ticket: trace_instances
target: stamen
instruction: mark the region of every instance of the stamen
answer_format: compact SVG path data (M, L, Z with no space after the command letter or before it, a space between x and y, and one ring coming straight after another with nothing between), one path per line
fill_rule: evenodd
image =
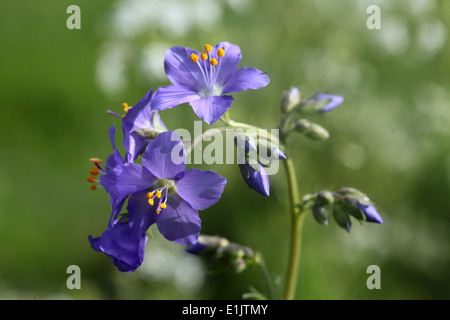
M93 184L94 185L91 185L90 189L92 190L96 190L97 189L97 185Z
M152 207L154 205L154 201L151 197L148 201L148 202Z
M91 163L100 164L104 162L100 159L96 158L91 158L89 160Z
M218 63L218 61L214 58L213 57L210 61L210 63L212 66L216 66Z
M150 193L147 193L146 197L149 199L154 197L154 196L153 192L148 192Z
M191 57L191 61L193 62L197 62L199 59L199 57L194 53L192 53L190 57Z
M91 183L95 183L96 181L96 177L94 176L88 176L86 179L87 181Z
M95 166L88 172L92 175L90 176L94 176L98 175L100 171L98 167Z
M130 106L126 103L122 103L122 105L124 112L126 112L133 107L131 106Z
M217 56L219 57L223 57L225 53L224 54L224 50L225 49L221 48L217 51Z
M166 204L167 203L161 203L161 205L160 205L162 209L165 209L167 207Z
M200 54L202 60L207 60L208 58L208 54L206 52L202 52L201 55Z
M162 191L158 190L156 192L156 196L159 200L161 197L161 192Z
M211 52L212 50L212 46L208 44L205 44L205 49L207 52Z

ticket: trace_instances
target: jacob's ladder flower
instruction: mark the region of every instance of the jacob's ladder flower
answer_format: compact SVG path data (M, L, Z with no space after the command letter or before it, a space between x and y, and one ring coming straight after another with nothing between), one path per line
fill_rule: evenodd
M270 81L268 76L258 69L247 67L237 68L242 56L239 46L226 42L221 42L215 46L205 45L205 51L201 52L185 47L173 47L166 52L164 64L166 74L172 85L158 89L151 103L153 110L164 110L185 103L189 103L197 115L208 124L213 124L229 109L233 101L231 93L249 89L258 89L267 85Z
M127 261L126 265L130 272L139 266L143 258L143 246L146 240L145 232L151 225L156 224L160 232L166 239L185 245L191 245L196 243L201 227L201 221L198 214L198 210L204 210L219 200L227 180L214 172L195 169L185 170L185 160L184 147L179 137L172 130L160 134L147 145L142 157L142 165L134 163L125 163L114 168L101 177L100 182L113 200L121 201L128 198L128 221L115 220L102 235L103 240L91 239L91 243L94 248L112 257L114 261Z

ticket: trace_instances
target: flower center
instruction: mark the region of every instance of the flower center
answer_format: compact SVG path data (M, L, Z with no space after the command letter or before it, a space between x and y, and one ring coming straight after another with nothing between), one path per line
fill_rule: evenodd
M156 212L158 215L161 211L161 209L164 209L168 206L166 205L169 193L173 193L177 190L173 181L166 179L158 179L154 185L155 189L147 193L146 197L147 197L149 205L153 207L157 202Z
M206 44L205 47L205 52L200 53L200 57L194 53L191 53L190 58L192 62L197 64L201 72L205 86L199 93L202 98L210 96L221 96L223 86L217 84L217 77L220 71L221 63L222 58L225 54L224 48L219 48L215 54L212 53L213 49L212 45ZM200 58L203 61L200 64Z

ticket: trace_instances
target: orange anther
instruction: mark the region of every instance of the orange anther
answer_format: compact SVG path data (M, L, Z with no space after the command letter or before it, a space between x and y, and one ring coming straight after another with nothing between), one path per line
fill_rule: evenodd
M88 160L92 163L95 163L100 164L104 162L100 159L96 158L91 158Z
M87 181L91 183L95 183L96 181L96 177L94 176L88 176L86 179Z

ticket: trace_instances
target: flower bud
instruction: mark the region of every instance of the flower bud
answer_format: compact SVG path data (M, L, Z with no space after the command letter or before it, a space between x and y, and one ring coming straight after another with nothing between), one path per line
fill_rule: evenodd
M343 102L343 97L334 95L326 94L318 94L301 103L301 108L299 108L299 112L303 114L311 114L324 113L328 112L332 110L338 106Z
M328 191L324 190L317 193L317 203L321 205L329 205L333 203L334 201L334 197L332 193Z
M281 151L278 145L268 140L264 139L259 139L258 142L258 147L259 155L260 157L265 159L266 160L285 160L286 158L285 154Z
M355 197L359 199L362 199L367 198L367 195L361 191L355 188L350 187L346 187L339 190L338 193L344 196L350 196Z
M208 250L213 250L215 251L221 248L225 247L229 245L229 240L225 238L216 236L200 235L197 242L193 245L186 249L186 252L193 254L199 255L203 253Z
M294 87L291 87L290 89L283 92L282 98L280 104L281 111L284 113L287 113L300 103L301 95L301 93L298 88Z
M329 221L329 218L328 213L325 207L316 203L313 207L312 210L313 216L317 222L323 225L327 226Z
M362 221L363 220L365 219L362 213L357 204L358 203L356 198L354 198L346 196L344 201L343 204L343 209L352 216L358 220Z
M329 134L327 130L321 126L317 124L311 122L305 119L301 119L296 122L294 129L296 130L296 131L301 133L307 137L312 140L319 141L323 141L328 139L329 138Z
M358 206L360 209L364 214L366 218L366 221L371 222L382 224L383 224L383 221L380 214L378 212L373 205L365 205L358 203Z
M206 264L208 271L213 274L218 274L226 272L240 273L252 265L259 263L259 256L252 249L236 243L230 243L227 239L220 237L200 235L197 243L188 248L186 252L200 256Z
M267 174L263 166L258 163L258 170L254 169L251 164L247 163L245 164L239 164L239 167L241 174L248 186L261 194L266 197L268 197L270 193L269 188L269 179Z
M350 232L351 226L351 222L349 217L346 212L337 206L334 207L333 214L334 220L336 221L339 226L347 230L347 232Z
M332 110L338 106L344 101L343 97L335 95L327 94L319 94L315 96L314 95L313 100L318 102L319 101L328 100L330 101L325 104L326 105L319 108L318 107L318 112L325 113L323 112L328 112Z

